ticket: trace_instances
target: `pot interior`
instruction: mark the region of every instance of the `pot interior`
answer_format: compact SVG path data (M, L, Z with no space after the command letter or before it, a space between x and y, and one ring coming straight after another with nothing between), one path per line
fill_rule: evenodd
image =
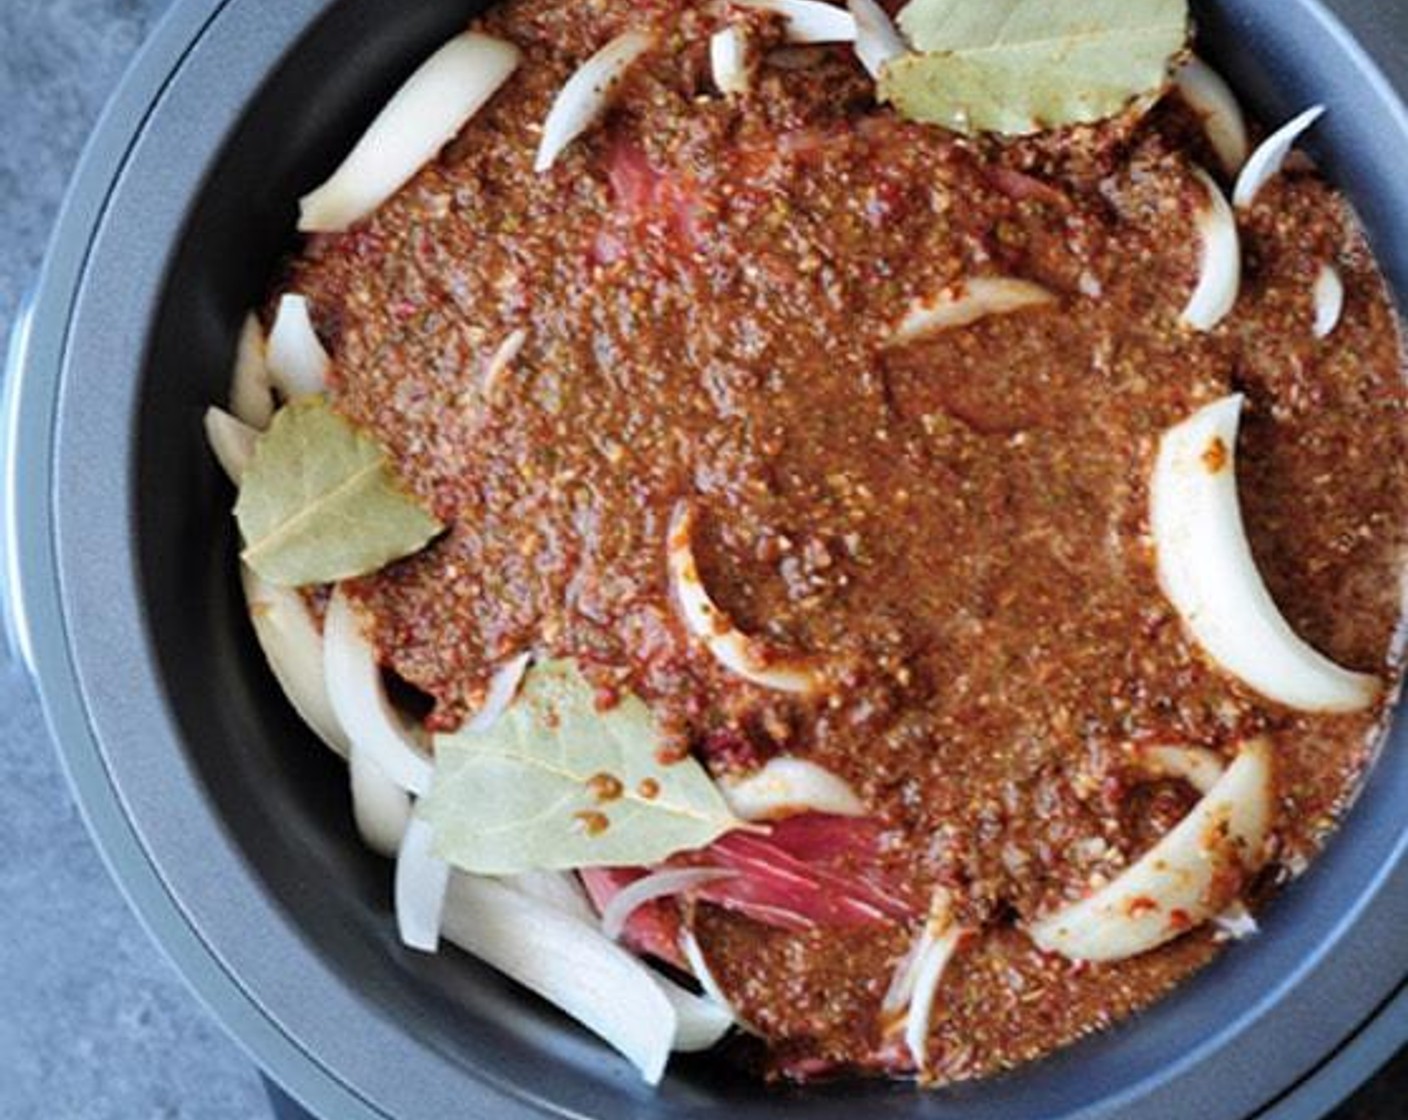
M418 1094L359 1067L358 1048L372 1022L387 1024L449 1084L483 1081L559 1115L757 1117L793 1109L817 1120L864 1112L874 1116L1120 1115L1151 1093L1142 1115L1225 1115L1249 1091L1223 1070L1194 1090L1177 1078L1266 1015L1306 1015L1281 999L1334 942L1401 842L1408 761L1396 735L1359 805L1322 861L1269 911L1261 938L1236 948L1157 1007L1112 1031L1004 1079L925 1095L902 1085L852 1084L798 1089L762 1089L716 1057L683 1057L659 1092L640 1086L627 1065L558 1014L456 951L429 958L400 948L390 907L390 866L364 850L352 828L344 766L317 743L284 703L253 640L237 585L230 491L203 447L199 418L207 403L223 401L239 320L262 296L293 243L295 199L329 171L390 92L426 52L462 25L475 6L434 0L348 0L332 5L276 62L210 166L166 270L139 388L134 494L138 583L145 630L166 711L178 729L183 754L169 764L190 768L207 812L238 854L246 873L338 983L353 993L362 1020L296 1022L277 992L255 993L311 1056L389 1112ZM1392 95L1306 0L1224 0L1199 7L1203 47L1264 121L1277 122L1311 101L1329 104L1328 118L1307 143L1354 201L1398 293L1408 292L1408 203L1396 194L1408 154ZM209 924L201 934L235 968L242 953L286 954L283 944L235 945L239 932ZM163 868L175 894L199 871L186 854ZM135 796L134 819L162 811Z

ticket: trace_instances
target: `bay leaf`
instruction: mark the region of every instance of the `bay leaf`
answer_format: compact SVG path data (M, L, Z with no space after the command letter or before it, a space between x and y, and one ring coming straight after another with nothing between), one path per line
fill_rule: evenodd
M394 474L386 454L377 443L331 409L321 397L298 398L280 410L256 444L252 460L245 471L235 512L245 544L242 559L263 578L282 587L326 583L369 573L419 550L443 528L425 511Z
M657 756L664 739L644 702L629 694L610 710L598 711L594 690L571 661L551 661L531 668L518 699L489 730L436 736L435 775L430 791L417 810L433 827L440 856L470 873L501 875L530 871L655 864L678 852L701 848L739 825L704 768L692 758L662 763Z
M1156 94L1166 83L1173 62L1186 45L1189 32L1188 0L912 0L897 17L916 53L893 60L880 75L880 96L908 118L940 125L961 133L990 132L1017 135L1113 117L1137 98Z

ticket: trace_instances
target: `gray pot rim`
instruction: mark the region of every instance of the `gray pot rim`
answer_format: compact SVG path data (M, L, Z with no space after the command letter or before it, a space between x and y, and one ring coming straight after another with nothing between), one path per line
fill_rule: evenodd
M221 1023L290 1094L320 1115L360 1118L435 1114L453 1100L462 1113L510 1118L568 1113L523 1083L509 1083L488 1064L470 1073L381 1015L355 988L323 966L292 916L261 894L238 849L196 798L162 822L148 803L156 783L166 792L195 789L197 777L179 770L158 784L127 749L139 728L164 742L179 743L181 730L160 712L158 684L145 676L151 650L110 674L102 651L146 633L134 589L138 564L130 532L133 476L120 502L100 492L83 448L61 440L132 423L132 386L99 387L94 402L80 406L65 397L66 382L98 354L95 327L132 327L124 312L154 298L170 245L148 235L179 228L191 192L237 119L244 100L234 97L197 114L210 133L195 140L174 125L170 105L219 84L248 94L258 87L269 64L319 19L327 5L319 0L260 5L256 0L179 0L158 28L105 113L74 181L37 289L14 334L6 394L4 482L5 574L16 641L40 688L49 725L81 807L114 876L152 934ZM1322 872L1290 891L1301 910L1329 898L1340 907L1307 954L1260 988L1261 998L1231 1013L1224 1030L1182 1051L1147 1080L1069 1117L1219 1115L1309 1118L1343 1097L1408 1038L1408 832L1332 843ZM1408 804L1408 762L1378 766L1344 832L1354 834L1357 817L1386 803ZM154 208L147 225L136 202L153 184L147 159L189 146L189 165L175 170L175 202ZM172 852L195 834L209 847L211 864L231 876L232 896L197 885ZM90 532L116 544L111 573L96 579L77 564L78 543ZM355 1037L339 1043L299 1014L299 1000L356 1021ZM276 966L232 945L231 929L277 938L283 958ZM1320 889L1334 869L1355 874L1356 890L1338 895ZM438 1091L407 1095L395 1085L409 1067ZM117 346L138 364L148 342L141 327ZM133 291L115 297L112 277L135 261ZM857 1101L894 1100L866 1088L833 1101L852 1111ZM1348 33L1318 7L1323 34L1344 46ZM776 1108L815 1107L819 1098L798 1094L774 1097ZM1408 137L1408 113L1397 98L1394 119L1383 124ZM681 1115L695 1114L688 1096L666 1100ZM972 1108L980 1087L956 1099L955 1110ZM1388 749L1403 755L1403 718ZM645 1099L631 1114L653 1115L656 1106ZM232 43L254 44L241 59Z

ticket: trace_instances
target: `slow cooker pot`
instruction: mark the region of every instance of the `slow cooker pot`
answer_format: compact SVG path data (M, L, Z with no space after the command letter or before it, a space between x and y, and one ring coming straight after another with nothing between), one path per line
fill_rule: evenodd
M134 907L211 1010L272 1076L319 1115L339 1118L570 1117L770 1120L778 1116L1067 1120L1318 1116L1408 1038L1408 724L1400 717L1356 808L1323 857L1266 915L1263 931L1136 1020L1005 1078L930 1094L890 1083L765 1090L706 1056L679 1061L664 1087L652 1092L606 1048L484 967L455 953L429 958L401 950L389 909L390 868L366 852L352 830L342 767L315 744L282 700L252 640L236 584L229 492L202 444L201 410L224 394L238 324L291 244L296 196L323 177L414 63L473 14L474 3L435 0L178 0L106 113L74 184L35 297L15 332L7 378L4 471L5 580L11 622L91 827ZM1317 0L1219 0L1199 7L1204 48L1266 121L1318 100L1331 108L1310 146L1356 205L1400 299L1408 297L1408 117L1408 7L1342 0L1354 34Z

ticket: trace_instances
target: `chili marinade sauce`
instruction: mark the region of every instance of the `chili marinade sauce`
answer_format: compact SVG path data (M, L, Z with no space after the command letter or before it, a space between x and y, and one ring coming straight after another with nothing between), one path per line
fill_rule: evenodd
M1192 333L1177 322L1197 275L1197 166L1216 167L1195 119L1171 96L1147 114L1002 145L897 119L845 49L798 52L760 70L751 95L725 99L711 88L706 41L718 18L672 0L511 0L482 23L525 51L521 69L436 162L353 232L314 239L290 269L334 358L332 403L386 445L402 474L450 529L426 552L356 584L387 668L434 699L431 727L451 730L479 705L492 666L526 648L577 658L604 690L635 690L716 773L788 751L844 776L889 830L888 857L919 899L947 886L970 937L944 977L928 1046L937 1080L973 1078L1035 1057L1149 1004L1216 953L1210 926L1130 961L1085 967L1036 951L1021 924L1129 865L1194 804L1187 786L1141 781L1128 764L1130 744L1153 740L1230 750L1252 732L1274 743L1278 805L1266 889L1305 866L1348 803L1376 746L1384 711L1317 717L1280 709L1209 666L1157 586L1145 512L1152 459L1161 431L1234 389L1248 396L1238 483L1254 554L1292 626L1337 662L1394 678L1408 489L1402 365L1396 319L1375 264L1344 201L1304 166L1277 177L1241 218L1245 276L1236 311L1212 334ZM907 1068L903 1046L882 1038L878 1003L915 930L891 923L808 934L779 931L701 904L691 921L724 991L769 1044L761 1061L773 1075ZM702 580L745 632L843 667L828 696L813 701L771 694L728 674L687 637L668 594L664 543L673 508L695 502ZM576 141L546 176L531 171L542 120L565 78L609 37L647 20L664 30L659 45L632 70L607 121ZM1013 275L1046 285L1059 301L895 348L884 341L911 301L976 275ZM1342 273L1348 298L1340 326L1324 341L1312 336L1312 282L1326 262ZM514 330L526 333L520 356L486 384L488 358Z

